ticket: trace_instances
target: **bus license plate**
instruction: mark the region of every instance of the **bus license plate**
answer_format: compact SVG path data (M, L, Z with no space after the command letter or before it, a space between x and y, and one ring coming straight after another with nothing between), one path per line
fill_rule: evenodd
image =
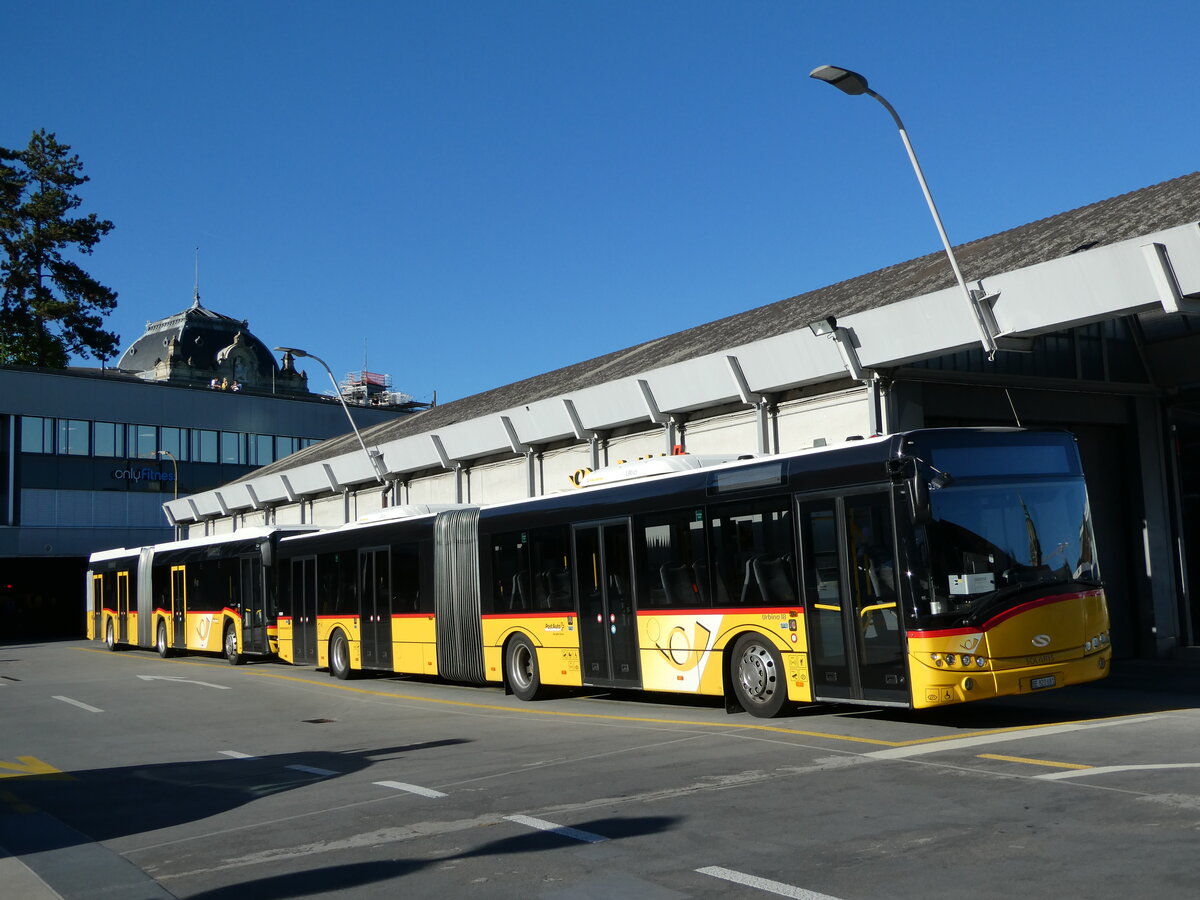
M1056 684L1056 675L1051 675L1032 679L1030 684L1032 690L1036 690L1054 687Z

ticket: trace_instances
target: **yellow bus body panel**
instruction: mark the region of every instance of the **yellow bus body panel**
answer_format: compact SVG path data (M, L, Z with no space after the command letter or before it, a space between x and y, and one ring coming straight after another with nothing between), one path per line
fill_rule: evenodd
M914 708L925 708L1003 696L1030 693L1098 680L1108 675L1112 657L1109 619L1103 590L1095 590L1034 601L998 615L977 629L961 628L929 633L909 632L908 645ZM947 655L954 656L953 664L947 662Z
M806 634L802 607L786 609L765 609L737 612L701 610L679 611L662 610L642 611L638 616L640 661L642 686L645 690L721 696L725 691L726 652L741 635L755 633L767 640L780 652L787 678L789 700L808 703L812 699L806 648Z
M548 685L578 687L582 685L579 644L578 617L572 612L545 613L497 614L484 616L482 622L485 676L488 681L501 683L504 679L503 659L505 645L516 633L526 636L534 646L541 683Z

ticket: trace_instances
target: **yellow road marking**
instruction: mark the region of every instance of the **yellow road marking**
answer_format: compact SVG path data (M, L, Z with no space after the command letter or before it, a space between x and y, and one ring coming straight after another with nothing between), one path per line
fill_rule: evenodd
M1034 759L1011 756L988 754L980 754L978 758L1036 765L1066 769L1088 769L1093 767L1087 765Z
M28 814L35 813L37 810L27 804L9 791L0 791L0 801L6 805L14 812L21 814Z
M71 779L71 776L52 766L32 756L17 756L18 762L14 763L0 761L0 778L23 777L33 776L38 777L48 777L62 779Z
M757 731L895 748L912 747L977 737L987 737L1068 725L1095 725L1100 722L1114 722L1139 716L1117 716L1104 719L1085 719L1047 724L1016 726L898 741L795 729L752 722L708 722L628 716L616 714L588 713L533 708L531 704L518 707L417 696L355 687L340 683L331 683L295 676L250 670L246 674L295 682L321 688L333 689L388 699L509 713L518 712L525 715L649 724L678 725L744 731ZM199 659L173 658L164 660L155 655L120 654L118 659L224 668L216 663ZM107 649L82 647L74 649L111 656Z

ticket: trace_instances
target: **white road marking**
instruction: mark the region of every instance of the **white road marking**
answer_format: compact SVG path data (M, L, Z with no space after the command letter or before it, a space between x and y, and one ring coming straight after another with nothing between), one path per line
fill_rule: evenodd
M821 893L724 868L714 866L697 869L696 872L777 895L798 900L839 900L831 896Z
M138 678L145 681L158 680L199 685L217 689L227 690L232 689L228 686L189 679L177 676L169 676L137 675Z
M63 696L55 696L52 698L75 706L84 710L96 713L100 713L105 711L101 709L71 698Z
M1200 763L1179 763L1177 764L1142 764L1092 767L1087 769L1057 772L1034 776L1039 780L1055 780L1130 771L1138 771L1164 769L1200 768Z
M952 750L975 747L1004 742L1049 736L1111 726L1139 724L1155 720L1153 716L1135 717L1103 720L1098 722L1068 724L1024 729L1019 731L997 733L940 741L932 741L914 745L869 752L860 755L870 758L881 759L899 759Z
M219 751L221 755L223 755L237 759L255 759L258 757L238 751L230 750Z
M505 820L524 825L540 830L547 831L566 837L589 843L596 843L609 841L607 837L576 829L559 825L543 820L521 815L505 816Z
M298 764L285 766L289 769L311 774L322 776L331 776L339 774L338 772L321 768Z
M447 794L431 789L415 785L393 781L380 781L373 784L432 798L439 798L447 796Z

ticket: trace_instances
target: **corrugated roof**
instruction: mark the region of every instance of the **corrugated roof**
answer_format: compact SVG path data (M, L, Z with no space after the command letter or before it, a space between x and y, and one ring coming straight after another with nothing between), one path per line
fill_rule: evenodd
M804 328L809 323L829 315L844 316L952 287L955 282L944 253L940 251L686 330L461 399L369 429L363 433L369 445L377 445L406 436L420 434L523 405ZM964 276L971 282L1191 222L1200 222L1200 171L1023 225L955 248ZM251 473L251 478L338 456L357 447L357 440L350 434L313 446Z

